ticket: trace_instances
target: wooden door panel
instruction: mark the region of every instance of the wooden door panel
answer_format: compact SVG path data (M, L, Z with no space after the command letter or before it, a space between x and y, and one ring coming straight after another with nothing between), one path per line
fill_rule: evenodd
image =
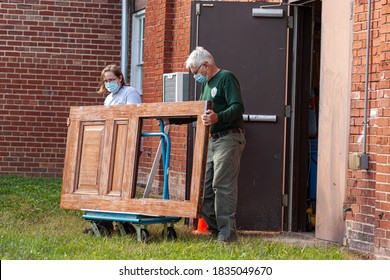
M61 201L61 208L78 210L85 209L127 212L150 215L186 217L197 218L200 210L204 184L209 128L203 125L201 117L205 110L211 106L211 102L199 101L170 103L151 103L135 105L124 105L107 107L103 106L71 107L70 116L71 123L68 129L67 147L65 159ZM140 140L142 119L162 117L179 118L190 118L196 120L196 132L191 183L191 193L189 199L182 201L158 199L135 199L139 144Z
M114 126L114 138L112 142L113 143L112 152L113 153L110 168L112 172L111 179L109 183L108 190L108 195L121 196L122 191L123 187L123 182L124 170L126 155L126 143L128 136L127 134L128 130L128 121L115 121Z
M105 127L103 122L99 121L100 122L83 122L81 125L81 137L79 137L79 155L78 153L79 162L78 169L76 174L77 182L75 190L76 193L97 194L99 193L99 185L101 160Z

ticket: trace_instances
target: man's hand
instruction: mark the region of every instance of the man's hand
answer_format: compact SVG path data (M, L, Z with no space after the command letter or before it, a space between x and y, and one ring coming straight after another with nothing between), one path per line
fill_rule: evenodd
M170 118L162 118L157 120L157 125L160 126L160 120L162 120L165 127L166 126L170 124L169 119Z
M209 126L214 124L218 122L218 116L213 110L209 109L202 115L202 120L204 125Z

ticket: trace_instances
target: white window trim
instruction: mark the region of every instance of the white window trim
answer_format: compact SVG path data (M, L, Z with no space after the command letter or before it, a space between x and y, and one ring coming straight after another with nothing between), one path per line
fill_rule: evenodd
M144 26L141 25L145 23L145 9L144 9L134 14L133 13L132 22L132 41L131 46L132 44L131 63L131 72L130 85L138 90L142 95L142 82L143 64L143 60L144 30ZM141 62L140 59L141 54L142 55ZM142 38L141 41L138 39Z

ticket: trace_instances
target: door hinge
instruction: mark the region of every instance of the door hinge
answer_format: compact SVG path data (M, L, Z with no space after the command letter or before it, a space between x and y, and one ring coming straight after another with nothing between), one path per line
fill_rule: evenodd
M288 200L289 202L288 198L288 194L282 194L282 205L283 207L287 207L288 205Z
M288 28L292 28L290 29L294 28L294 17L292 16L288 16L287 20L288 22L287 21Z
M196 6L196 15L200 15L201 12L200 3L197 3Z
M291 116L291 106L289 105L285 105L285 117L290 118Z

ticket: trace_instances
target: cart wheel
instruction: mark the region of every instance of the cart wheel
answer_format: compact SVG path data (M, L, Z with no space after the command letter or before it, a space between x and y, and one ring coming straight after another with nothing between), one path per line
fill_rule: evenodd
M147 243L149 241L150 237L150 235L147 229L141 229L141 242Z
M99 231L102 237L106 237L111 236L111 234L108 228L104 225L97 225Z
M130 223L124 223L123 226L126 232L126 234L132 235L136 234L136 230L134 226Z
M97 226L102 237L103 236L111 236L114 230L113 223L109 221L101 221L97 223Z
M167 240L170 241L175 241L177 239L177 235L175 229L172 227L167 227ZM164 239L164 229L162 232L162 236Z
M89 234L93 235L93 231L92 228L85 227L83 230L84 235L85 234Z

